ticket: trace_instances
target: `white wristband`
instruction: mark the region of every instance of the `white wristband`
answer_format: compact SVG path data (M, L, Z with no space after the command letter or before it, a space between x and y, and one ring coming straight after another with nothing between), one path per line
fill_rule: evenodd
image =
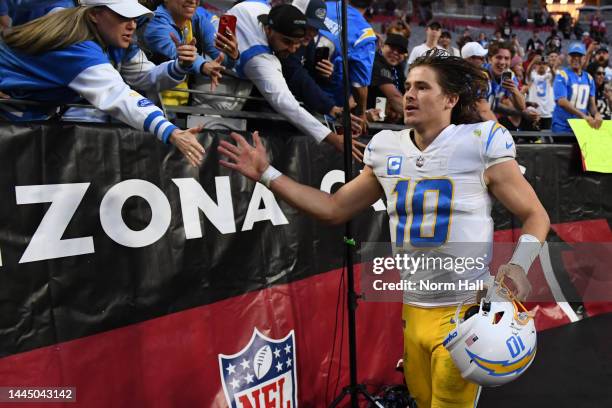
M259 182L263 184L269 189L270 187L270 183L274 180L282 175L283 174L272 166L270 164L263 173L260 178Z
M534 260L539 254L542 244L536 237L528 234L522 234L520 237L512 257L509 263L520 266L524 271L527 274Z

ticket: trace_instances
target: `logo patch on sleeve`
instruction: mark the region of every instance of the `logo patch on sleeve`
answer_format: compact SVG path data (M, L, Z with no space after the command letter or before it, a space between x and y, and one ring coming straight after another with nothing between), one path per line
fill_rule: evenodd
M142 108L144 107L153 106L154 104L152 101L146 98L142 98L137 102L137 106Z

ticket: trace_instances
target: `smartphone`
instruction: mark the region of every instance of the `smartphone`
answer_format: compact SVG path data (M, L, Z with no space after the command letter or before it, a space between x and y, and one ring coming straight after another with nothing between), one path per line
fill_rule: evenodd
M506 80L511 80L512 78L512 71L510 70L506 70L502 73L501 78L501 80L502 82Z
M378 121L384 121L385 117L386 110L387 98L383 97L376 97L375 102L375 108L380 111Z
M227 29L229 29L235 37L236 31L237 17L232 15L227 15L227 14L221 16L219 21L218 32L223 35L226 35Z
M191 38L189 29L186 26L182 31L182 40L181 44L184 45L190 43L191 43L192 38Z
M319 47L315 49L315 64L323 60L329 59L330 49L329 47Z

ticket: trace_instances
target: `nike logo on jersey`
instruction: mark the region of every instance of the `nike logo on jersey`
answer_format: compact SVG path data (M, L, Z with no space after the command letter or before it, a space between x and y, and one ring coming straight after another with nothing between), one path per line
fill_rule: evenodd
M506 142L505 147L506 145L506 149L510 149L513 145L515 143L511 142L511 143Z

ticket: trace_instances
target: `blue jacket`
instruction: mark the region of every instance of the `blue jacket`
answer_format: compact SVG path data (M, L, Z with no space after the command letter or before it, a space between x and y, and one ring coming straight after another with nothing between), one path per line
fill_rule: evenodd
M176 47L169 33L174 33L179 40L183 41L183 34L181 29L177 26L167 8L162 4L155 11L154 16L146 26L143 39L145 46L153 55L151 59L153 62L158 64L161 62L177 58ZM220 52L214 45L215 34L217 29L218 17L201 7L197 7L196 11L192 18L192 29L199 55L191 68L190 72L197 75L201 73L201 67L207 60L201 55L206 55L215 60L219 56ZM229 68L233 67L236 62L226 55L223 65Z
M362 87L370 85L376 49L377 38L373 29L357 9L349 5L347 8L349 76L351 87ZM335 99L338 106L342 106L344 101L343 94L343 82L342 78L343 72L341 50L341 16L338 12L337 2L326 2L327 8L327 16L325 23L328 30L321 30L320 34L332 41L336 45L331 59L335 66L330 86L325 88Z
M77 102L83 97L97 108L133 127L154 133L161 141L167 142L170 135L176 127L166 120L161 110L150 101L131 88L128 83L136 89L170 88L185 80L186 71L182 69L176 60L157 66L146 60L141 50L135 44L126 49L111 47L105 51L95 41L85 41L61 49L49 51L36 55L28 55L12 49L0 41L0 89L14 99L23 99L49 103L47 107L6 104L0 105L0 116L12 121L47 120L59 105Z
M22 2L8 0L8 14L12 21L12 26L18 26L45 15L55 8L71 8L75 6L74 0L58 0L42 2L43 1L20 1ZM17 8L17 3L24 3L29 5L21 5Z

